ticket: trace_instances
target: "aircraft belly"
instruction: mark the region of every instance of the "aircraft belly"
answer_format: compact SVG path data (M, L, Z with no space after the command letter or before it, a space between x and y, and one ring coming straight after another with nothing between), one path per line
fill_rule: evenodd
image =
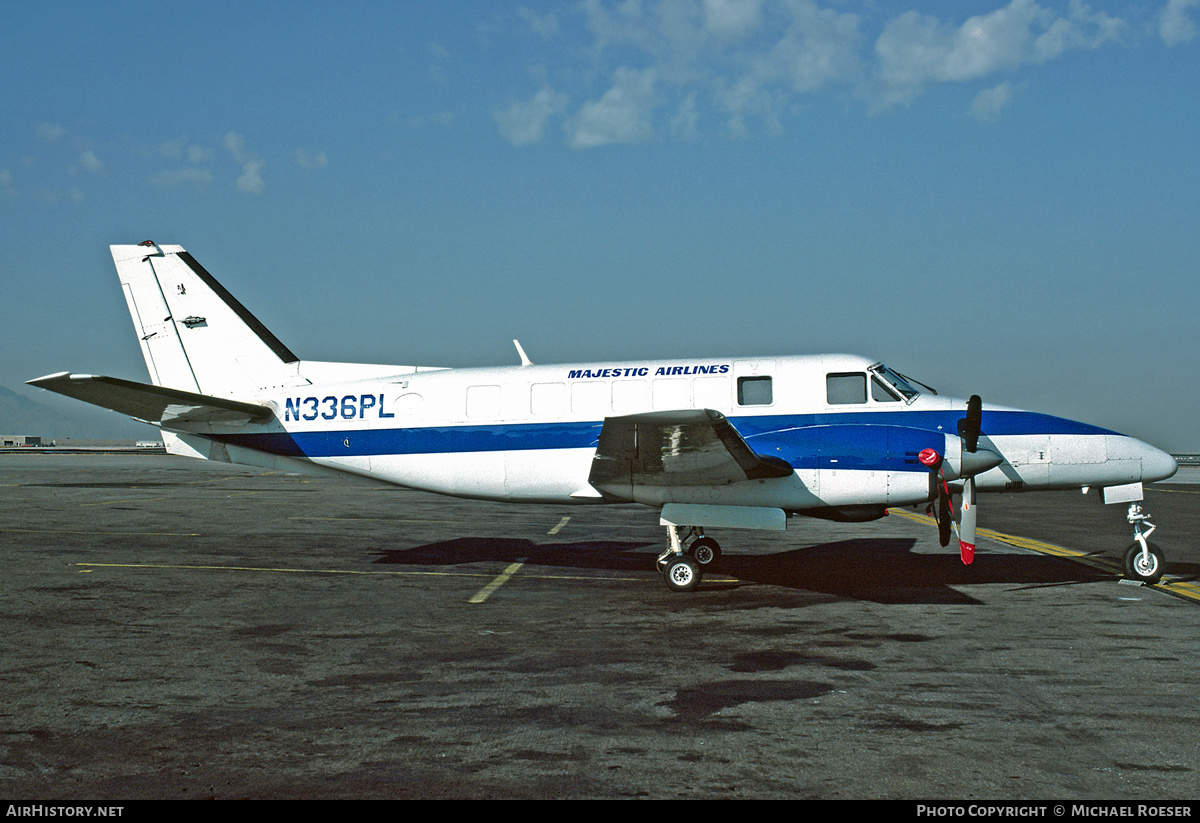
M449 495L505 501L504 466L505 452L472 452L377 455L372 458L372 475L388 482L412 488Z
M517 450L505 452L504 473L505 499L530 502L579 502L590 499L600 502L602 498L600 494L591 489L588 479L596 449L592 448Z
M819 472L820 496L823 505L832 506L871 503L886 503L888 499L888 472L879 470L833 469L824 469ZM927 476L924 483L928 489Z
M887 503L891 505L903 506L926 502L930 495L930 475L926 472L906 472L888 472L887 479Z
M638 485L631 488L632 501L653 506L661 506L668 503L710 504L779 508L790 511L797 511L826 505L816 493L817 470L799 470L787 477L708 485Z

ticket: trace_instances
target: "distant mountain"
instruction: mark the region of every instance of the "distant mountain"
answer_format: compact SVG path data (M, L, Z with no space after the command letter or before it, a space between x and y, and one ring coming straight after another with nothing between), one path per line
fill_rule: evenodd
M0 434L40 436L44 439L158 439L158 430L154 427L134 421L122 415L40 390L45 400L36 400L0 385Z

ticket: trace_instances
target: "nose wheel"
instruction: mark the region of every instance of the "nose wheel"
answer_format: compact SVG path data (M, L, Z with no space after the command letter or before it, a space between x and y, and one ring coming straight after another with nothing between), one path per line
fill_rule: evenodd
M1147 539L1156 528L1150 521L1149 516L1143 513L1140 505L1136 502L1130 504L1127 519L1133 526L1135 542L1127 548L1124 557L1124 567L1127 577L1138 580L1147 585L1152 585L1160 581L1166 569L1165 555L1159 547Z

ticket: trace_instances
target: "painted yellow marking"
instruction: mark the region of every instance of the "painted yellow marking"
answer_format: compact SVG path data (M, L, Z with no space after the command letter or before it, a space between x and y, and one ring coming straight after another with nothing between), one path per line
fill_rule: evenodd
M32 529L0 527L0 532L44 534L78 534L132 536L161 536L184 537L199 537L202 533L147 532L131 531L97 531L93 529L84 530L76 529Z
M476 604L484 602L487 598L521 569L524 563L524 559L509 565L501 574L497 576L486 586L469 599L469 603Z
M140 503L160 499L168 492L148 492L146 497L117 499L85 503L80 503L80 507L99 506L110 505L124 503ZM263 492L260 490L251 490L247 491L231 492L225 495L226 498L257 495Z
M270 567L234 566L187 564L149 564L77 562L74 566L90 570L106 568L115 569L133 569L203 571L225 571L271 573L382 576L402 577L407 576L483 578L494 576L489 573L458 571L422 571L414 570L394 571L370 570L310 569ZM645 582L645 578L554 573L550 574L528 574L524 576L542 580L579 580L613 582ZM520 562L508 568L520 567Z
M566 516L561 519L559 523L550 530L547 534L550 535L555 535L559 533L566 525L570 521L570 516Z
M104 568L209 571L263 572L297 574L332 574L367 576L441 576L486 577L484 573L398 571L371 571L328 569L306 569L294 568L185 564L77 563L73 565L95 569Z
M456 520L444 519L411 518L399 517L331 517L309 516L289 516L288 520L313 521L356 522L384 522L407 523L442 523L461 522Z
M976 534L996 541L1038 553L1058 557L1080 563L1117 576L1124 577L1125 573L1121 563L1113 559L1095 556L1029 538L1020 537L987 529L978 529ZM1163 580L1151 587L1182 598L1200 602L1200 586L1187 581ZM936 522L932 517L890 508L890 514L899 515L916 522L936 526Z

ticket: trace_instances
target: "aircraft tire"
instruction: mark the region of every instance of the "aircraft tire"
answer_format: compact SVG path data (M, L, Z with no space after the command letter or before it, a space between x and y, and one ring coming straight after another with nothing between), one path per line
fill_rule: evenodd
M1151 542L1148 546L1150 557L1147 563L1143 558L1141 545L1135 542L1127 548L1124 558L1124 568L1128 577L1150 585L1157 583L1162 577L1166 569L1165 555L1157 545Z
M668 562L663 574L665 582L670 590L674 592L687 592L695 590L699 585L702 575L700 566L694 559L684 556L678 556Z
M708 537L700 537L689 546L688 552L701 567L710 567L717 563L721 556L721 550L717 541Z

